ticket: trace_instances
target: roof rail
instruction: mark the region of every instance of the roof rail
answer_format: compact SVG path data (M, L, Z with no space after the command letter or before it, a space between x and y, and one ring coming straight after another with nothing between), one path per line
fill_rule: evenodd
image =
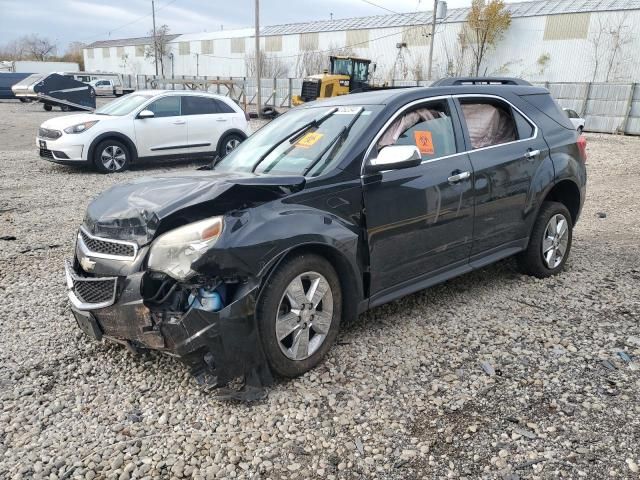
M477 85L516 85L531 86L531 83L523 79L507 77L447 77L436 81L429 86L433 87L452 86Z

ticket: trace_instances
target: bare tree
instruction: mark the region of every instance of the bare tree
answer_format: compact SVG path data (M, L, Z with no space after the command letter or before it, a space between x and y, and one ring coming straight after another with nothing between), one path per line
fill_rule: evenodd
M593 65L592 82L596 82L599 78L608 83L611 79L612 74L615 74L619 67L625 60L624 54L627 46L634 41L633 30L626 23L626 16L620 15L614 21L603 23L598 16L597 26L589 37L589 41L592 46ZM602 73L600 70L603 65L605 69Z
M86 47L84 43L77 41L69 43L66 51L61 60L69 62L73 62L78 63L80 70L83 71L85 67L84 66L83 48Z
M23 43L24 54L30 58L40 61L45 61L48 57L55 56L57 48L56 44L52 42L48 39L35 34L31 34L21 38L21 42Z
M158 63L160 70L160 75L164 78L164 62L168 56L170 48L169 43L170 39L169 34L169 29L168 25L164 24L156 29L155 36L152 29L148 34L152 39L152 44L145 49L145 58L151 59L152 63ZM156 51L157 53L157 59L156 56Z
M630 44L633 40L633 36L628 25L626 25L626 20L625 16L620 16L619 21L610 28L608 32L610 39L609 57L606 66L607 67L605 81L609 83L611 74L616 71L619 64L622 51L626 45Z
M286 77L289 73L290 67L279 57L275 55L270 55L264 53L260 54L261 74L263 78L279 78ZM249 77L255 76L256 68L256 60L255 56L245 56L246 75Z
M464 29L457 34L457 40L454 44L452 49L450 49L445 39L442 42L443 49L446 61L446 70L444 75L450 77L458 77L463 75L467 71L468 59L468 39Z
M487 3L483 0L472 0L471 8L467 17L467 23L463 29L464 34L468 37L468 44L474 57L474 71L477 76L480 72L480 68L487 52L499 41L504 33L509 27L511 23L511 14L505 7L503 0L491 0Z
M0 59L5 60L13 61L20 60L24 58L24 44L19 40L14 40L0 46Z
M603 42L606 36L606 27L602 24L601 17L597 15L597 27L589 37L589 41L592 45L593 65L593 72L591 82L595 82L597 77L600 65L601 58L602 56Z

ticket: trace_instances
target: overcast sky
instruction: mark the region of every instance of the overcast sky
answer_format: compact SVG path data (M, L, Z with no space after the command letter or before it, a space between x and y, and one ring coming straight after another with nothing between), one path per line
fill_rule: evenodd
M35 33L49 38L58 44L60 53L65 50L69 42L78 40L87 43L101 39L145 36L152 27L151 10L151 0L0 0L0 45L26 34ZM410 12L418 10L432 10L432 0L370 0L381 7L372 5L364 0L260 0L261 24L268 25L329 19L331 13L336 18L385 14L390 12L383 8L397 12ZM156 21L158 25L167 24L170 28L171 33L189 33L219 30L223 24L225 29L251 26L253 21L253 10L254 0L156 0ZM470 5L471 0L448 0L448 7L452 8Z

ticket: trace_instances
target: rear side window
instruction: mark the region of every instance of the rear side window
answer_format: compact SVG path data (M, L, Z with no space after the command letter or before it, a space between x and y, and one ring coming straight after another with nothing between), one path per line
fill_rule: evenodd
M392 145L416 145L421 153L423 161L433 159L457 153L454 130L447 102L437 101L425 103L404 113L394 120L377 142L378 151L384 147Z
M574 130L574 128L568 117L551 96L546 93L543 94L522 95L519 97L553 120L562 127L572 130Z
M509 105L499 100L489 99L461 99L460 101L464 118L472 148L475 149L507 143L514 141L518 139L518 129L516 124L516 120Z
M235 111L228 105L226 103L214 98L191 96L182 96L182 115L199 115L223 113L235 113Z
M147 108L153 112L156 118L159 117L181 116L181 104L179 96L168 96L159 99L151 103Z
M518 136L520 140L529 138L533 137L535 130L533 125L522 115L517 111L512 109L513 114L515 119L518 133Z

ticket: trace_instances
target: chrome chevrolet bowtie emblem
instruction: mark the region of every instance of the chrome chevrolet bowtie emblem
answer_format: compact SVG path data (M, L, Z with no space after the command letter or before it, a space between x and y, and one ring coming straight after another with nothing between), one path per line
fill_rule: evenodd
M95 266L96 262L90 260L89 258L85 257L81 257L79 261L80 264L84 270L88 272L93 270Z

